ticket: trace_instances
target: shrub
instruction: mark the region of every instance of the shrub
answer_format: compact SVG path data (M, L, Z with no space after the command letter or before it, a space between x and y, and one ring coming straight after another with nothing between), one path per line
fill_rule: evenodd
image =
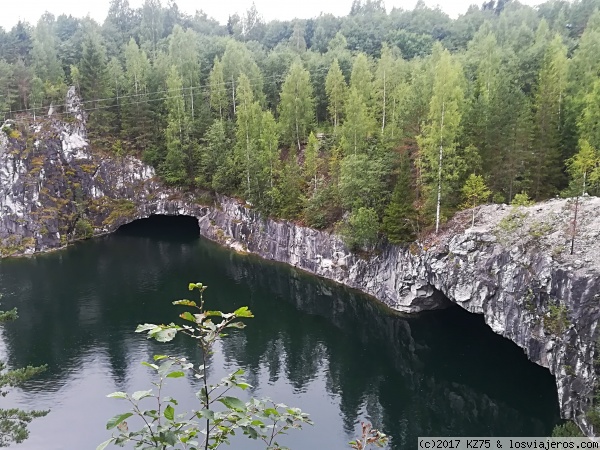
M232 313L206 310L203 293L207 287L200 283L189 283L189 291L198 291L199 302L188 300L174 301L174 305L192 308L193 313L187 310L178 316L186 322L182 326L171 323L167 325L144 324L137 327L136 332L147 333L148 337L159 342L171 342L179 333L188 336L196 342L203 357L198 366L180 356L155 355L152 363L142 363L155 371L158 379L153 385L158 388L131 393L117 392L109 394L109 398L126 400L131 406L131 410L117 415L110 419L106 426L108 430L116 429L111 438L98 446L96 450L104 450L110 443L122 446L127 443L134 443L136 448L206 448L215 449L230 442L230 437L240 431L250 438L262 441L270 448L283 448L277 442L278 437L291 429L299 429L305 424L313 424L308 416L299 409L276 403L268 399L251 399L245 402L231 395L237 390L246 390L251 387L243 378L243 370L235 370L215 384L210 384L207 372L207 360L213 352L214 345L228 330L245 328L245 324L239 320L254 317L248 307L241 307ZM177 400L163 395L162 391L166 381L185 377L187 372L201 381L201 388L196 394L200 407L192 413L179 411ZM139 417L146 425L137 430L131 431L126 420L133 416ZM158 409L146 409L145 402L158 405Z
M374 209L362 207L355 211L351 214L347 222L343 225L341 230L343 239L346 245L352 249L367 249L376 243L378 235L379 226L377 214Z
M552 437L585 437L577 425L573 421L569 421L563 424L555 426L552 432Z
M515 195L511 203L511 205L516 206L530 206L534 204L534 203L525 192L521 192L521 193Z
M90 222L83 218L79 218L76 223L75 228L75 234L77 238L86 239L90 239L93 235L93 228Z

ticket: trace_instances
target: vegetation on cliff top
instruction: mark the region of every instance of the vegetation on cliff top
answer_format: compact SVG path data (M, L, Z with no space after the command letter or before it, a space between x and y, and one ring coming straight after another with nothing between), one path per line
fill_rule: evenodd
M225 27L200 12L192 17L181 13L174 2L163 8L159 0L146 0L141 8L132 10L126 0L112 0L106 22L45 14L34 27L22 22L9 31L0 30L0 110L15 118L61 102L67 85L74 84L83 96L92 141L101 148L137 154L156 167L166 183L187 188L203 188L241 197L266 214L325 228L338 224L356 246L370 243L384 231L392 242L410 241L420 230L438 228L457 208L489 200L510 203L522 191L537 201L560 194L598 193L600 61L595 50L600 43L600 0L568 2L549 1L533 9L514 0L483 3L454 20L421 2L411 11L395 9L387 12L380 0L356 0L346 17L322 15L314 19L264 22L254 6L242 16L232 15ZM367 229L360 225L365 217L375 222Z

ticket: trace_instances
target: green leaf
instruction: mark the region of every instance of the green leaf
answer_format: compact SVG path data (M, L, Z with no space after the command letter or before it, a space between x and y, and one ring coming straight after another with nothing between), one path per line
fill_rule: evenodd
M153 330L153 329L157 328L157 325L151 324L149 324L145 323L147 324L142 324L138 325L135 331L137 333Z
M112 393L107 395L108 398L127 399L127 394L123 392L121 392L117 391L119 392L114 392Z
M243 402L239 399L235 397L224 396L226 397L219 398L218 401L225 405L228 408L232 410L239 411L244 411L246 410L246 406L244 402Z
M153 337L159 342L168 342L172 341L175 337L177 333L177 330L173 328L167 328L159 331L155 333L154 332L152 337Z
M254 428L250 427L245 427L244 430L248 435L251 439L257 439L258 437L258 433Z
M197 306L196 302L185 299L181 300L180 300L172 302L173 305L189 306L193 307Z
M247 306L243 306L243 307L238 308L234 313L236 317L241 317L252 318L254 317L251 311L249 310Z
M150 368L157 370L159 367L157 365L149 363L144 361L144 362L140 363L143 365Z
M205 418L211 421L214 421L215 417L215 415L213 411L211 410L206 409L196 412L196 417L200 419Z
M251 387L251 385L247 383L241 382L243 383L237 383L237 387L242 388L240 389L245 390Z
M165 408L164 413L164 417L167 419L172 421L174 418L174 408L170 405L169 405Z
M148 390L144 391L137 391L132 394L132 398L133 400L138 401L144 398L151 397L152 395L152 390Z
M125 420L133 415L133 413L129 412L128 413L120 414L115 416L108 421L106 425L106 429L108 430L112 429Z
M218 317L222 317L223 315L224 314L220 311L207 311L203 314L207 317L215 316Z
M104 450L111 442L112 444L113 438L110 439L104 442L97 446L96 450Z
M167 375L174 363L174 361L170 360L166 360L168 361L163 362L158 369L158 373L161 377L165 377Z
M166 359L169 357L166 355L154 355L153 359L155 360L153 361L157 361L161 360Z
M195 394L198 399L199 400L203 402L207 400L207 392L205 387L203 387Z
M171 403L175 405L178 405L178 401L175 399L169 396L165 396L164 398L163 396L163 402L167 403Z
M227 325L227 328L233 328L242 329L246 327L246 326L244 323L240 322L235 322Z
M172 446L175 446L177 443L177 438L174 432L172 431L167 431L165 434L165 439L166 443Z
M196 321L195 317L190 312L186 311L187 312L181 313L179 317L185 320L196 323Z
M176 372L172 372L167 375L167 378L178 378L186 376L184 375L186 374L182 371L174 371Z

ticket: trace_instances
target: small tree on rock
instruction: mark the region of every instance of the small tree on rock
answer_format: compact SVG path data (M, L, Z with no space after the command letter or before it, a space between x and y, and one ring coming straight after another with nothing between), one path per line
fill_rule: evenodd
M486 201L492 192L488 189L482 176L473 174L471 174L466 181L462 191L464 200L464 206L472 209L472 222L471 227L474 227L476 207Z
M353 249L366 249L375 244L377 240L378 231L379 229L378 216L375 210L371 208L362 207L357 210L352 212L347 222L342 229L342 235L346 245Z

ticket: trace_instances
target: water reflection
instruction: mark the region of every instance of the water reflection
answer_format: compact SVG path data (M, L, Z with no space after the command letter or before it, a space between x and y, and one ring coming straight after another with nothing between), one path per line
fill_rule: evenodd
M148 387L149 373L138 364L156 352L173 352L197 359L197 349L183 339L159 347L132 332L138 323L171 321L178 313L168 302L190 295L185 288L189 281L202 281L209 285L206 295L211 307L228 311L247 304L256 316L243 332L236 332L224 340L211 362L211 376L220 377L233 367L243 366L256 395L266 395L301 407L312 414L317 426L289 437L292 448L343 449L361 419L367 418L393 437L392 449L411 448L419 436L547 435L559 417L553 379L547 371L528 362L520 350L485 327L481 319L454 308L408 319L390 313L363 295L287 267L248 256L239 256L196 237L195 222L180 222L176 233L173 222L159 219L149 224L139 223L121 233L75 246L66 251L24 260L0 261L0 289L5 307L19 306L20 319L3 330L4 353L12 366L48 363L49 371L8 400L19 404L52 407L52 414L32 426L33 437L20 449L90 448L106 438L102 423L123 406L105 401L104 395L113 390L134 390ZM78 420L75 408L94 405L93 417L74 429L64 424L66 420ZM183 382L173 388L176 394L192 398L193 386ZM52 440L57 430L64 429L69 438Z

